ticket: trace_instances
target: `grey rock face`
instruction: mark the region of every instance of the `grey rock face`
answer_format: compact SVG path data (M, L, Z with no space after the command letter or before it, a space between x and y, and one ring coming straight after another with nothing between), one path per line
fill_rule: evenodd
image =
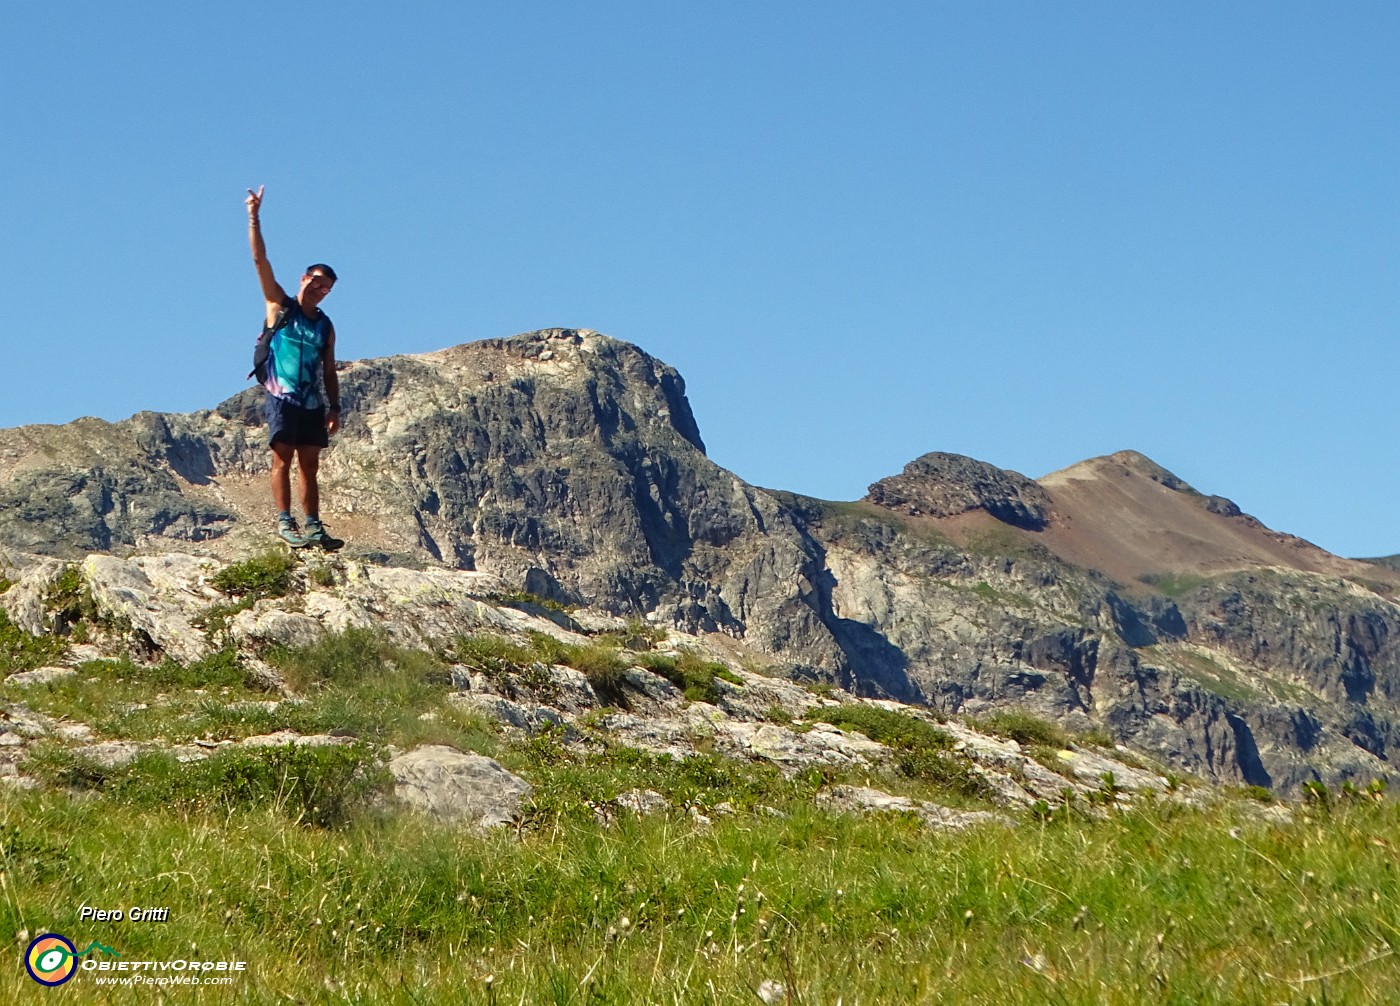
M220 536L235 516L225 508L184 495L169 462L181 453L180 438L155 414L143 414L118 425L87 418L64 427L25 427L0 431L0 475L5 471L4 459L31 455L57 457L42 465L25 464L10 471L9 478L0 478L0 544L31 553L77 558L88 552L134 547L152 536L195 542Z
M1044 526L1050 509L1050 497L1040 486L1024 476L961 455L933 452L922 456L906 465L901 474L880 480L869 487L867 501L907 514L948 517L974 510L984 510L1001 521L1018 527L1037 529Z

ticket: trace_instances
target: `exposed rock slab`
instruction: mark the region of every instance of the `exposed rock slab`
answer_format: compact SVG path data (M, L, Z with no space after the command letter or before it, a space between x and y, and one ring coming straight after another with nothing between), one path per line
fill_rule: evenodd
M988 824L1014 826L1014 821L1004 815L983 811L959 811L940 805L892 794L874 788L846 785L837 785L819 795L820 802L839 811L866 813L908 813L916 815L931 829L958 831Z
M401 804L445 821L484 828L510 824L518 815L521 801L533 791L529 783L509 772L492 759L476 754L464 754L447 746L427 745L393 758L388 767L395 780L394 796Z
M51 684L77 677L78 672L75 668L50 666L37 668L33 670L14 673L5 678L5 683L21 686L27 686L45 684Z

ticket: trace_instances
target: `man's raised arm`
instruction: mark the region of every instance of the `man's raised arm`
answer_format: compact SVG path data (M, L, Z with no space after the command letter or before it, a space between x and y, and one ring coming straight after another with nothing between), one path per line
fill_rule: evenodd
M249 215L249 238L253 258L267 306L267 324L272 326L279 311L289 297L277 281L267 257L265 245L260 228L259 212L263 196L264 187L260 186L256 193L250 188L245 202Z

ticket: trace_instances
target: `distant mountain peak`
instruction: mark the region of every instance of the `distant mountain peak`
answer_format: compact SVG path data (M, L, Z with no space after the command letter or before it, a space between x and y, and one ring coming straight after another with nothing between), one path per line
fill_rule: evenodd
M1135 450L1121 450L1111 454L1085 460L1045 476L1037 481L1043 486L1048 486L1064 480L1129 475L1141 476L1175 491L1193 495L1201 495L1195 488L1144 454Z
M1148 480L1174 492L1196 498L1207 511L1226 517L1247 517L1233 501L1225 497L1203 493L1141 452L1133 450L1122 450L1109 455L1089 459L1042 477L1038 483L1053 495L1057 487L1062 488L1073 481L1135 477Z

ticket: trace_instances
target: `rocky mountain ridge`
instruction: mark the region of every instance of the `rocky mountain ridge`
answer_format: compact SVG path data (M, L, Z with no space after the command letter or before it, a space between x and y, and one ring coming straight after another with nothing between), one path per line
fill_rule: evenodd
M636 347L584 330L554 329L418 355L343 364L346 428L321 468L337 531L355 543L349 559L367 570L486 575L533 596L730 644L777 673L958 715L1018 707L1079 730L1101 730L1167 764L1213 780L1293 790L1308 780L1362 780L1386 775L1395 746L1400 669L1400 573L1385 565L1346 560L1263 526L1224 498L1201 494L1139 454L1127 452L1082 463L1037 481L953 454L928 454L848 504L750 486L708 459L679 374ZM0 594L0 605L23 622L28 579L65 562L229 561L265 544L267 461L254 388L205 412L0 430L0 573L22 585ZM166 634L156 648L179 654L181 633Z

